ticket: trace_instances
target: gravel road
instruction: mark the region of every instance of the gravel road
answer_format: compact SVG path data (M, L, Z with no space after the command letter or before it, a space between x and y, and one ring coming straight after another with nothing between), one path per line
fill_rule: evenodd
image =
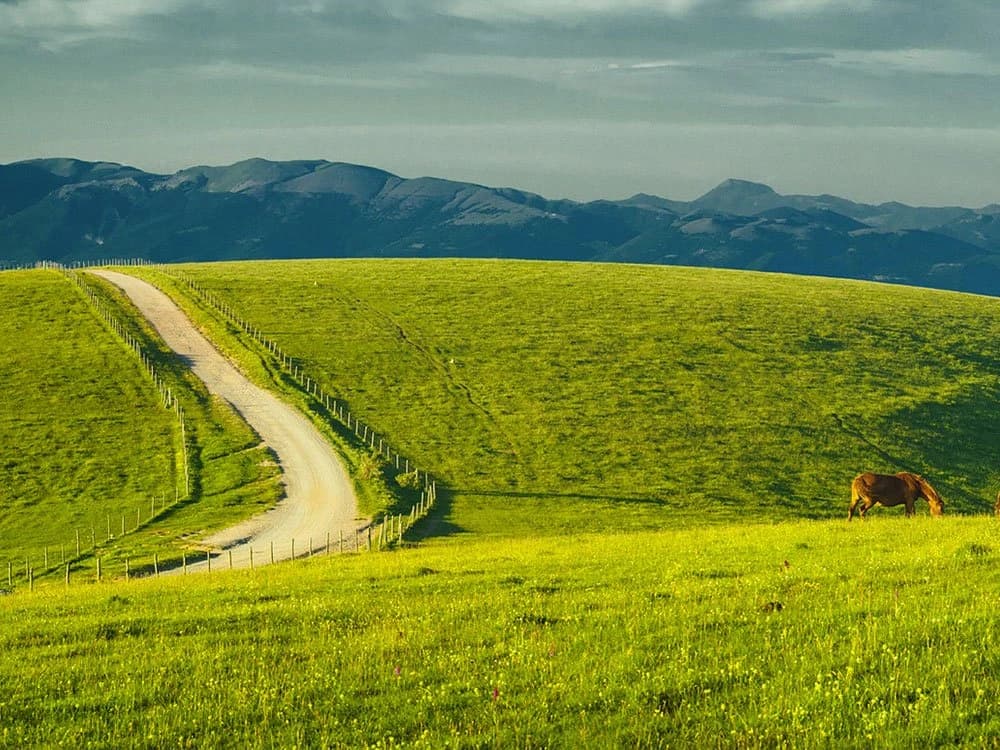
M334 550L339 550L342 536L353 549L357 530L368 522L358 518L357 503L352 484L335 452L310 421L294 408L249 381L196 329L190 320L165 293L147 282L125 274L109 271L94 271L99 275L121 288L156 329L166 344L190 364L192 370L205 384L208 390L230 403L274 452L283 472L286 496L271 510L203 539L202 546L213 551L213 567L244 567L261 565L291 557L293 545L295 556L325 551L328 538ZM188 572L207 569L208 561L202 552L195 562L188 562Z

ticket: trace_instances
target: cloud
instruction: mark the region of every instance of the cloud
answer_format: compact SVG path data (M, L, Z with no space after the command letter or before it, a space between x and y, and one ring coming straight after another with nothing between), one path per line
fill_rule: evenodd
M839 11L846 12L862 12L872 10L874 6L874 0L752 0L750 7L754 14L765 18L774 17L806 15Z
M204 80L235 81L245 81L257 83L271 83L292 86L319 87L349 87L379 89L411 89L422 84L417 78L390 74L378 75L369 70L353 70L342 65L325 69L321 67L299 68L269 66L236 62L227 60L218 61L175 68L172 72Z
M565 20L592 14L621 14L625 12L642 12L677 16L684 15L704 4L705 0L451 0L445 7L445 11L461 17L484 20L505 19L542 19Z
M648 70L666 68L686 67L688 64L681 61L671 60L663 60L659 61L641 62L622 66L614 64L608 66L615 69L623 67L630 70Z
M135 22L152 17L167 15L190 3L189 0L79 0L17 0L0 4L0 38L13 36L36 39L45 46L58 47L97 37L128 37L136 35Z
M980 52L954 49L932 49L914 48L910 49L880 50L841 50L831 51L819 62L837 67L864 69L875 72L900 72L918 74L996 76L1000 75L1000 61L992 60Z

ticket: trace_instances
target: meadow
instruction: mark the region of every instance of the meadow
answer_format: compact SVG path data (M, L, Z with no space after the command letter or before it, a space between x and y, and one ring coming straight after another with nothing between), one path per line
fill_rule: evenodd
M837 517L846 512L850 479L860 471L917 471L935 483L952 513L989 510L1000 482L1000 361L993 345L1000 331L1000 308L995 299L880 284L713 270L613 265L475 261L334 261L196 264L166 270L197 280L293 355L307 373L444 482L450 509L436 533L533 534L541 526L569 532L728 521L749 514L771 520ZM224 335L219 341L235 353L241 343Z
M249 375L309 411L309 399L244 333L198 302L179 279L194 278L289 352L307 373L442 481L439 505L392 552L318 556L252 570L169 577L77 576L69 587L56 575L0 599L0 746L183 747L984 747L1000 736L995 617L1000 598L1000 523L989 514L998 483L1000 359L994 352L1000 321L995 299L872 284L675 268L468 261L326 261L195 265L138 271L166 288ZM31 343L30 367L50 367L71 390L46 402L18 401L6 388L28 389L5 368L5 396L8 415L3 445L18 445L24 473L38 467L48 482L71 470L59 455L160 456L165 469L122 507L177 479L175 424L129 351L99 323L66 279L52 272L0 275L0 282L32 302L0 317L19 337L58 332L59 347ZM201 391L113 288L91 281L148 346L191 414L195 480L191 500L101 549L110 560L182 549L197 532L275 501L277 475L239 419ZM69 422L63 439L46 443L33 425L67 420L87 383L78 370L103 351L93 370L137 393L120 408L142 425L161 424L162 436L141 444L124 428L81 444L82 422ZM946 498L946 517L903 519L900 509L875 509L865 522L845 522L850 478L862 469L920 471ZM334 423L323 427L356 472L365 455ZM357 482L369 510L392 508L384 486ZM67 500L52 505L40 526L68 527ZM12 527L34 544L43 539L30 512Z
M184 487L179 426L136 357L108 327L69 279L52 269L0 273L0 298L5 312L0 317L0 499L0 577L6 585L8 562L21 580L30 566L38 578L50 573L61 580L63 564L72 560L75 568L93 569L92 543L109 564L121 564L125 557L158 553L165 563L180 556L191 537L270 507L281 495L278 470L252 431L227 405L212 397L165 348L122 295L97 279L88 280L101 300L142 344L188 415L186 440L190 463L190 492Z
M319 557L251 571L45 589L0 600L0 746L122 747L730 747L986 747L1000 736L1000 667L995 615L1000 589L1000 530L992 517L905 520L885 513L866 522L790 521L772 525L722 524L684 530L436 541L384 554Z

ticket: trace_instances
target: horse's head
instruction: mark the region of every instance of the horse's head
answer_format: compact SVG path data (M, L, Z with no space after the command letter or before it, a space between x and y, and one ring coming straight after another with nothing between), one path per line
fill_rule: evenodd
M928 503L930 510L932 516L938 517L943 515L944 503L942 499L935 489L924 479L918 476L917 478L920 488L921 493Z

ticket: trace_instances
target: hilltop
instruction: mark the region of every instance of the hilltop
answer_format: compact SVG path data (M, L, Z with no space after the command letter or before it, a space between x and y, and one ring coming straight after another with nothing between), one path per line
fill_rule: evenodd
M320 160L277 162L254 158L227 166L193 166L169 175L152 174L124 165L59 158L0 165L0 263L22 264L45 258L64 262L105 257L142 257L165 262L252 259L344 257L478 257L631 262L747 269L875 280L1000 295L1000 207L914 207L899 203L865 204L834 196L781 195L765 184L729 179L696 200L680 201L640 193L625 200L572 201L551 199L526 191L427 177L407 179L373 167Z

